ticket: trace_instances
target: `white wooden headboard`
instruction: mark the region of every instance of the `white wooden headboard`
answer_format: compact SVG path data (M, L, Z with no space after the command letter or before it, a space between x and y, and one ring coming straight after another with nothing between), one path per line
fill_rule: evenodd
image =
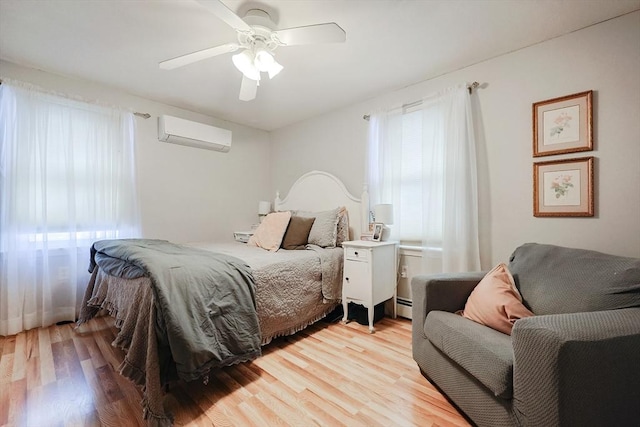
M349 213L350 239L359 239L362 231L368 231L369 216L367 187L364 186L361 198L357 198L348 191L340 179L329 173L321 171L312 171L303 175L293 184L285 198L281 199L278 191L274 203L275 211L284 210L324 211L345 205ZM362 228L367 226L367 230Z

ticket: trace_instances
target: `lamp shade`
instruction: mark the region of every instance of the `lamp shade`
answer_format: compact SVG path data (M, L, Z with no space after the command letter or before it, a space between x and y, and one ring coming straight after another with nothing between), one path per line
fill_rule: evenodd
M374 214L375 222L382 223L386 225L389 225L393 224L393 204L378 204L374 206Z
M250 79L258 81L260 80L260 71L254 64L254 57L253 53L248 50L245 50L240 53L232 56L232 61L238 70L242 72L244 76Z
M254 64L257 69L262 72L267 72L275 61L272 54L265 49L261 49L256 52Z
M268 71L269 78L271 79L277 75L283 68L283 66L274 60L267 71Z
M265 215L269 214L271 209L271 205L269 201L260 201L258 207L258 214L261 215Z

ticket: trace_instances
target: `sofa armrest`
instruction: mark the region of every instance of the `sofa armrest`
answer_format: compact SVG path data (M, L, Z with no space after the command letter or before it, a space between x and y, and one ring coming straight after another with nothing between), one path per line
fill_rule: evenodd
M472 291L484 276L486 272L473 272L471 273L452 273L432 275L418 275L413 277L411 281L412 297L412 319L423 324L428 313L433 310L452 312L463 309L466 302Z
M617 310L538 316L521 319L516 322L512 331L512 338L514 354L514 395L515 409L523 424L532 426L543 425L569 425L592 426L612 425L621 426L635 424L640 417L640 327L640 307Z

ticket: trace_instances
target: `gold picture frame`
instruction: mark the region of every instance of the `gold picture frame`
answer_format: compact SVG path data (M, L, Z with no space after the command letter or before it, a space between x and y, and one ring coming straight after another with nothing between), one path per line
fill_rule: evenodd
M533 200L535 217L594 217L594 156L580 158L559 160L533 163Z
M593 90L588 91L533 103L533 156L536 157L593 150L593 116L592 112L593 96Z

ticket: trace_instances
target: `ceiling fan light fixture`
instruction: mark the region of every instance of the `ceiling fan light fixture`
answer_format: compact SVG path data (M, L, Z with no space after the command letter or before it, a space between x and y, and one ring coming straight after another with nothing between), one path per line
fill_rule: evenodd
M280 64L274 60L272 64L268 70L267 71L270 79L274 78L284 67Z
M232 60L236 68L243 73L243 75L250 79L258 81L260 80L260 71L254 64L254 58L252 53L248 50L245 50L239 54L233 55Z
M255 55L254 63L257 69L262 72L267 72L271 67L275 61L274 57L270 52L265 49L258 49Z
M204 49L163 61L159 65L161 69L173 69L219 55L243 50L232 57L233 64L243 75L239 100L249 101L255 98L262 72L266 72L271 80L283 70L283 66L276 62L273 51L280 46L307 45L321 43L342 43L346 41L346 33L340 26L333 22L309 25L284 29L278 29L267 11L257 8L247 10L243 19L226 6L223 0L197 0L201 5L209 10L236 31L238 41Z

